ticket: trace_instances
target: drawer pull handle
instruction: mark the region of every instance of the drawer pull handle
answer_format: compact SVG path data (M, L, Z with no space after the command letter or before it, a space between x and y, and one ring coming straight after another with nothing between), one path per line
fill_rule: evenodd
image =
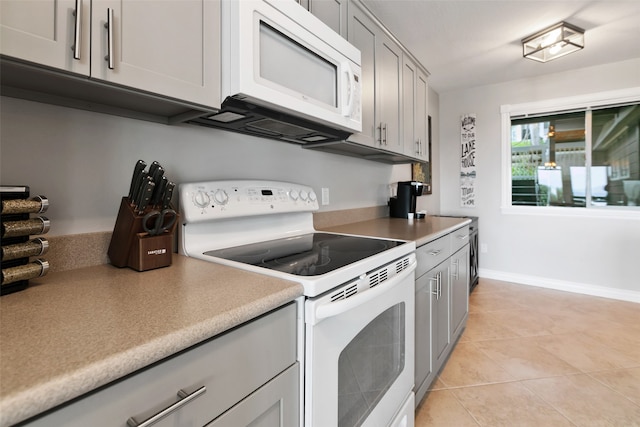
M470 236L466 234L464 235L457 235L456 237L461 240L464 240L468 238Z
M154 424L170 414L206 392L206 386L202 386L192 393L188 395L184 390L180 389L177 394L180 399L173 404L157 413L144 421L140 422L131 417L127 420L127 425L130 427L147 427Z
M443 250L434 250L430 252L429 251L429 255L435 256L439 255L442 251Z

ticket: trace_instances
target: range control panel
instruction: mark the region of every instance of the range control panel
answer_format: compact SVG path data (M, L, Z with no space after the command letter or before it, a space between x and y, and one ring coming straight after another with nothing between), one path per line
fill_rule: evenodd
M181 184L179 191L179 198L180 208L183 219L186 223L278 213L303 212L311 212L319 208L316 194L312 188L305 185L276 181L242 180L228 180L226 181L212 181Z

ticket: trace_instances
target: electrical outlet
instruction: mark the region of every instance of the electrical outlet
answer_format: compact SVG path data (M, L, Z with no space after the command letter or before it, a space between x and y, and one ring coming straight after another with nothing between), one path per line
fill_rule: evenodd
M487 253L488 251L488 244L484 243L483 242L480 246L480 249L481 253Z
M321 196L321 204L324 205L329 205L329 188L322 188L321 191L322 191Z

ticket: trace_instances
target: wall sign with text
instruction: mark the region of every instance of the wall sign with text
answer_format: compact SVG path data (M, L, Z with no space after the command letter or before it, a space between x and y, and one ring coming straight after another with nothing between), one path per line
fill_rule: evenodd
M461 146L460 169L460 198L462 207L475 207L475 201L476 197L475 192L476 166L476 114L468 114L461 117Z

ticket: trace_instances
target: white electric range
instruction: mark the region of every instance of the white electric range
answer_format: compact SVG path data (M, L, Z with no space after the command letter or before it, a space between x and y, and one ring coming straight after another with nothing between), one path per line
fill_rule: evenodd
M179 191L182 224L180 228L179 251L185 255L302 283L304 296L298 301L300 316L302 377L301 382L302 420L305 426L413 426L414 320L415 243L316 231L313 226L313 212L319 209L316 194L309 186L277 181L228 180L181 184Z

